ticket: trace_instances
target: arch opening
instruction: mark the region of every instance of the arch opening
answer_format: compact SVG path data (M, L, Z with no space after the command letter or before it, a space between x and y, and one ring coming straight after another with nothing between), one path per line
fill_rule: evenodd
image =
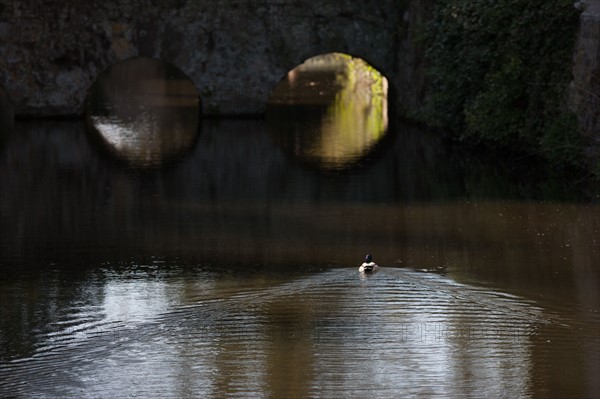
M274 89L267 105L267 122L269 131L274 140L284 151L305 162L325 170L347 169L360 164L382 140L388 129L388 82L384 76L362 59L341 53L329 53L310 58L287 73Z
M193 147L198 130L200 107L197 89L191 80L181 71L169 63L145 57L139 57L125 60L110 67L99 76L91 87L86 100L86 122L113 154L139 167L150 167L157 166L181 157Z

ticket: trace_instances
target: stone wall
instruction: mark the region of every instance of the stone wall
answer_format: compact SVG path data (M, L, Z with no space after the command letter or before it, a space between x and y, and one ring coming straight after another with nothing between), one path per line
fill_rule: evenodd
M407 37L401 37L405 3L394 0L350 0L315 2L311 0L285 1L245 0L92 0L88 2L77 0L32 0L25 2L0 0L0 83L11 97L17 115L30 116L80 115L89 88L100 73L115 63L135 56L146 56L170 62L187 74L197 87L205 114L216 115L261 113L271 90L288 71L312 56L330 52L342 52L364 59L386 75L402 102L403 93L414 95L409 90L410 82L401 79L403 68L416 66L414 59L405 59L399 53L407 48L398 44Z
M365 59L386 76L390 84L391 103L402 113L409 115L421 105L425 80L423 32L435 0L329 0L322 2L307 0L288 1L242 0L92 0L85 3L78 0L30 0L26 2L0 0L0 87L5 88L18 116L80 116L88 90L99 74L114 64L131 57L146 56L170 62L187 74L197 87L205 115L236 115L261 113L273 88L288 71L312 56L330 52L342 52ZM592 143L588 150L600 155L600 1L582 0L576 6L584 8L573 66L574 78L571 86L569 104L579 117L582 134Z
M579 121L581 134L588 140L587 156L596 160L600 160L600 0L584 0L575 5L582 8L580 28L574 57L573 74L573 81L571 85L570 105L578 117Z

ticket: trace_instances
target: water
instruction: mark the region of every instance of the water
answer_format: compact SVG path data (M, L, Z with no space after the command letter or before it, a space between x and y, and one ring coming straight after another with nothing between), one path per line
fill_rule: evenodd
M323 129L314 120L293 120L289 115L305 112L299 106L287 114L273 113L265 120L201 120L173 152L159 135L132 138L127 152L112 147L82 122L37 121L3 124L0 139L0 396L37 397L324 397L600 397L600 207L592 185L561 178L561 173L517 161L503 162L466 153L419 128L391 119L388 132L359 146L339 147L333 128ZM361 276L356 269L368 251L383 268L373 276ZM306 130L322 147L290 146L289 138ZM327 109L316 112L332 126Z
M370 393L376 397L419 396L504 396L517 397L567 395L573 397L594 396L597 385L598 319L592 309L570 303L560 309L545 306L540 301L458 283L447 277L404 269L384 268L371 278L361 278L354 268L331 268L317 272L267 273L249 270L234 274L201 266L183 268L175 262L156 261L143 265L125 264L115 267L101 266L77 276L51 269L43 276L4 281L2 289L3 304L11 304L3 324L5 350L0 370L2 393L29 396L111 397L131 396L356 397Z

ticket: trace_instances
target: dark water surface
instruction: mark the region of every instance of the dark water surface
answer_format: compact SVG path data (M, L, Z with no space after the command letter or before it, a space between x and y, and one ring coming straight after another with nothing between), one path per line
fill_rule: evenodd
M198 120L192 105L194 97L178 76L166 92L172 112L192 111L178 119L142 108L116 121L120 148L82 122L22 122L1 124L0 145L0 397L318 397L387 398L410 397L599 397L600 389L600 204L589 185L565 180L543 167L480 157L449 146L424 130L391 119L387 131L369 121L375 114L381 123L383 109L377 97L364 96L361 111L346 112L343 98L317 88L312 72L292 76L296 84L329 99L326 105L303 107L296 103L269 114L266 120ZM383 268L373 276L360 276L356 269L368 251ZM155 99L157 85L139 85Z
M95 397L146 396L245 397L393 397L403 396L478 397L597 397L600 354L598 244L600 206L583 200L539 202L539 196L561 192L543 182L514 182L506 169L463 169L450 151L435 147L433 137L408 126L375 157L354 170L333 173L308 167L277 148L263 121L205 121L191 154L164 169L140 169L118 162L98 149L80 122L19 122L0 148L0 332L0 391L1 395ZM384 268L371 278L360 277L355 268L368 250Z

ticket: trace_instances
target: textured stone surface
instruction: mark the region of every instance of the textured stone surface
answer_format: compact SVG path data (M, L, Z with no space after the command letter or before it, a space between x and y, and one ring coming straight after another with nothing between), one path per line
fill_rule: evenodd
M588 155L593 159L600 159L600 1L594 0L587 0L579 3L577 7L582 7L580 28L574 58L573 74L574 78L571 86L571 106L578 116L581 134L589 140Z
M198 89L204 115L256 114L262 112L272 89L288 71L312 56L330 52L342 52L365 59L389 79L392 106L408 115L421 104L425 80L422 37L435 0L328 0L321 2L306 0L89 0L31 0L25 1L0 0L0 84L11 99L17 115L45 116L80 115L90 86L101 72L120 61L137 56L146 56L170 62L187 74ZM600 1L584 0L578 3L584 8L574 63L570 105L579 118L583 134L593 142L600 142Z
M402 73L403 68L415 68L414 55L405 59L399 52L408 46L401 41L410 39L409 34L402 34L408 25L402 3L395 0L298 1L134 0L94 0L87 2L76 0L32 0L25 2L0 0L0 83L10 95L18 115L77 115L81 113L88 89L101 72L114 64L131 57L146 56L170 62L187 74L197 87L205 114L254 114L262 111L272 89L288 71L312 56L335 51L363 58L386 75L399 95L414 96L410 76ZM417 99L411 99L407 104L417 104Z

